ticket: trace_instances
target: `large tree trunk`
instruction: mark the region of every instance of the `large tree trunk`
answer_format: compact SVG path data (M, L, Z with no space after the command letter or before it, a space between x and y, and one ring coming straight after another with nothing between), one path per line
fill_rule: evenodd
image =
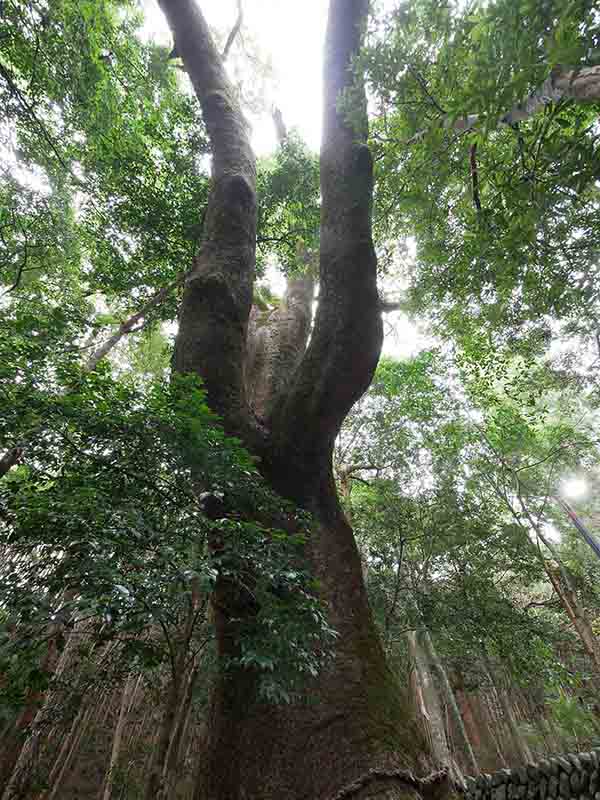
M299 798L333 798L339 790L374 767L392 767L428 771L430 766L423 734L409 714L410 705L402 695L386 663L368 606L359 557L352 533L337 504L332 481L330 491L313 511L319 515L321 525L312 538L312 559L322 594L329 604L329 619L340 635L334 664L306 689L306 699L301 704L274 706L261 702L256 695L252 677L248 673L222 674L215 692L209 729L210 743L206 783L199 788L198 798ZM235 644L228 637L228 620L219 612L217 621L219 642L224 656ZM414 790L392 779L387 788L398 793L389 797L401 797ZM368 785L356 797L380 797L381 782Z
M263 476L275 491L312 513L316 525L308 544L308 555L328 609L329 621L339 633L334 660L307 688L302 702L279 706L265 702L258 696L256 676L247 670L220 669L214 688L209 722L207 752L196 797L208 800L305 800L415 797L427 787L410 775L431 770L427 745L385 660L367 600L360 559L352 531L339 506L331 465L334 440L348 411L370 383L381 350L382 326L376 282L376 257L371 236L372 160L366 143L367 127L365 89L351 68L366 22L369 0L331 0L325 55L324 135L321 156L322 197L319 304L310 343L306 349L311 286L291 285L281 310L279 332L270 342L261 391L249 389L255 369L248 369L248 355L255 359L256 348L246 346L253 283L256 222L255 167L243 117L204 19L194 0L160 0L201 104L213 151L213 185L207 204L203 246L185 284L174 361L175 370L202 377L210 406L221 416L226 430L241 437L248 448L261 458ZM237 619L256 612L241 588L218 579L213 602L218 655L223 665L237 652ZM253 397L258 415L250 408L249 397Z

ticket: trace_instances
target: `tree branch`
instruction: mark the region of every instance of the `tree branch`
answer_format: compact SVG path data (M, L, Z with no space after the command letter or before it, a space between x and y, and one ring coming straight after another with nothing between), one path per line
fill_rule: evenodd
M13 95L17 100L19 104L36 126L51 149L54 153L61 166L70 173L69 167L65 161L53 138L49 133L45 126L38 118L33 108L18 87L12 75L4 65L0 62L0 76L4 79Z
M204 380L209 406L222 417L226 430L243 436L250 429L243 371L248 319L252 301L255 261L256 233L256 165L249 139L248 127L203 15L195 0L159 0L174 35L177 50L189 75L201 106L212 149L212 185L207 205L202 246L185 283L174 355L174 369L181 373L194 373Z
M224 63L226 61L230 50L243 22L243 9L241 0L237 0L238 15L235 23L228 37L224 48L221 57Z
M281 110L277 107L273 107L272 112L272 118L275 126L278 142L280 146L284 143L287 138L288 134L287 128L284 122L283 117Z
M381 298L379 304L379 309L381 313L390 313L396 311L401 310L403 306L403 302L399 301L388 300L384 298Z
M23 448L17 447L6 452L0 459L0 478L4 476L15 465L19 463L23 453Z
M381 465L377 465L364 462L366 463L361 463L351 464L345 467L340 467L338 470L339 475L347 478L353 476L356 472L369 470L374 471L379 471L383 468Z
M553 70L549 77L534 91L527 97L521 100L498 119L498 123L511 126L532 116L540 109L552 103L570 99L581 102L597 102L600 98L600 65L571 70L560 68ZM481 118L480 114L467 114L460 118L454 119L448 115L441 117L440 122L443 127L456 131L463 132L471 129L478 124ZM423 129L413 136L406 144L411 144L421 140L428 130Z
M473 202L477 212L481 212L482 209L479 190L479 184L477 160L477 143L472 143L470 150L470 166L472 186L472 190Z
M135 326L147 316L152 310L160 305L169 295L175 288L183 283L185 275L182 272L172 283L167 286L162 288L137 312L132 315L124 322L119 327L107 340L90 354L84 365L85 371L93 371L101 359L107 355L119 342L124 336L132 332Z
M16 273L15 279L12 284L0 297L3 297L19 288L23 274L27 271L27 267L29 256L29 248L27 240L25 244L24 244L22 257Z
M273 417L274 434L287 442L312 475L308 485L318 478L315 461L325 470L328 466L335 438L348 411L370 383L381 350L382 326L376 282L376 257L371 235L373 178L372 159L366 141L368 130L364 85L361 77L355 76L351 65L360 48L368 10L368 0L331 0L325 50L324 80L325 86L323 138L321 152L321 193L320 298L312 338L288 396L282 400Z

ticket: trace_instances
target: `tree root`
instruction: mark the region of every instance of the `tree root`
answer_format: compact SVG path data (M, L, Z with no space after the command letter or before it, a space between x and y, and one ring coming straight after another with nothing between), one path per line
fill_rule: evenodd
M357 794L371 783L382 781L391 781L403 784L418 791L425 800L442 800L453 793L455 789L450 778L448 768L435 772L424 778L418 778L409 771L400 769L394 770L377 768L373 768L337 792L330 800L345 800Z

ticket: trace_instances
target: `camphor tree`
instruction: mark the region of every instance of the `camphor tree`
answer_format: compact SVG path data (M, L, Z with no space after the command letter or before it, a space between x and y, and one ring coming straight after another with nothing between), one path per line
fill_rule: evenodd
M257 214L256 166L245 121L200 8L194 0L160 0L201 106L212 147L212 180L204 224L204 241L184 286L173 364L176 371L202 377L210 407L221 416L226 432L239 437L260 460L260 470L275 491L312 513L315 525L309 543L312 566L333 627L338 633L334 663L319 674L301 701L284 707L266 703L256 693L256 676L248 669L225 669L237 649L236 629L254 611L251 599L238 585L219 579L213 603L221 669L213 694L206 768L206 796L213 798L330 797L374 768L428 770L429 761L425 747L384 658L367 601L358 553L351 529L339 506L332 470L332 451L339 429L350 408L370 383L383 342L380 302L376 284L376 258L371 232L373 169L368 145L365 93L361 78L352 69L367 22L368 0L331 0L326 38L324 78L324 124L320 173L322 200L320 235L319 302L309 346L307 325L299 326L304 339L284 348L266 363L278 394L268 402L269 415L257 419L248 401L252 376L245 368L254 276ZM404 776L366 780L356 797L401 797L417 793ZM294 325L296 314L306 314L307 294L303 301L288 304L293 313L280 317L279 325Z

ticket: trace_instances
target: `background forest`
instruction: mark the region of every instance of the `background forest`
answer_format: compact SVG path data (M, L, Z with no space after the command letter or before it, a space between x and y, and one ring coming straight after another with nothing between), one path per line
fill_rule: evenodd
M330 617L306 549L313 529L312 506L269 481L243 431L233 430L198 376L177 368L173 353L186 275L207 243L213 137L158 7L126 0L5 0L0 9L0 606L0 798L199 798L215 674L230 668L254 676L260 702L284 710L296 706L333 661L343 633ZM354 71L365 75L374 175L372 226L386 339L371 385L347 415L332 447L336 489L358 545L364 583L387 660L436 766L448 766L454 778L525 763L544 755L600 747L600 124L600 8L591 0L493 0L475 3L408 0L372 4L364 45L352 62ZM278 416L273 393L279 344L297 307L306 344L322 290L317 270L323 195L318 156L275 105L268 37L246 21L248 0L217 11L212 33L239 103L255 130L257 215L256 262L246 374L250 404L259 420ZM251 596L252 614L236 617L236 644L225 665L218 645L218 587L224 581ZM353 124L353 94L339 96L337 113ZM164 24L167 43L147 31ZM211 25L212 3L199 2Z

